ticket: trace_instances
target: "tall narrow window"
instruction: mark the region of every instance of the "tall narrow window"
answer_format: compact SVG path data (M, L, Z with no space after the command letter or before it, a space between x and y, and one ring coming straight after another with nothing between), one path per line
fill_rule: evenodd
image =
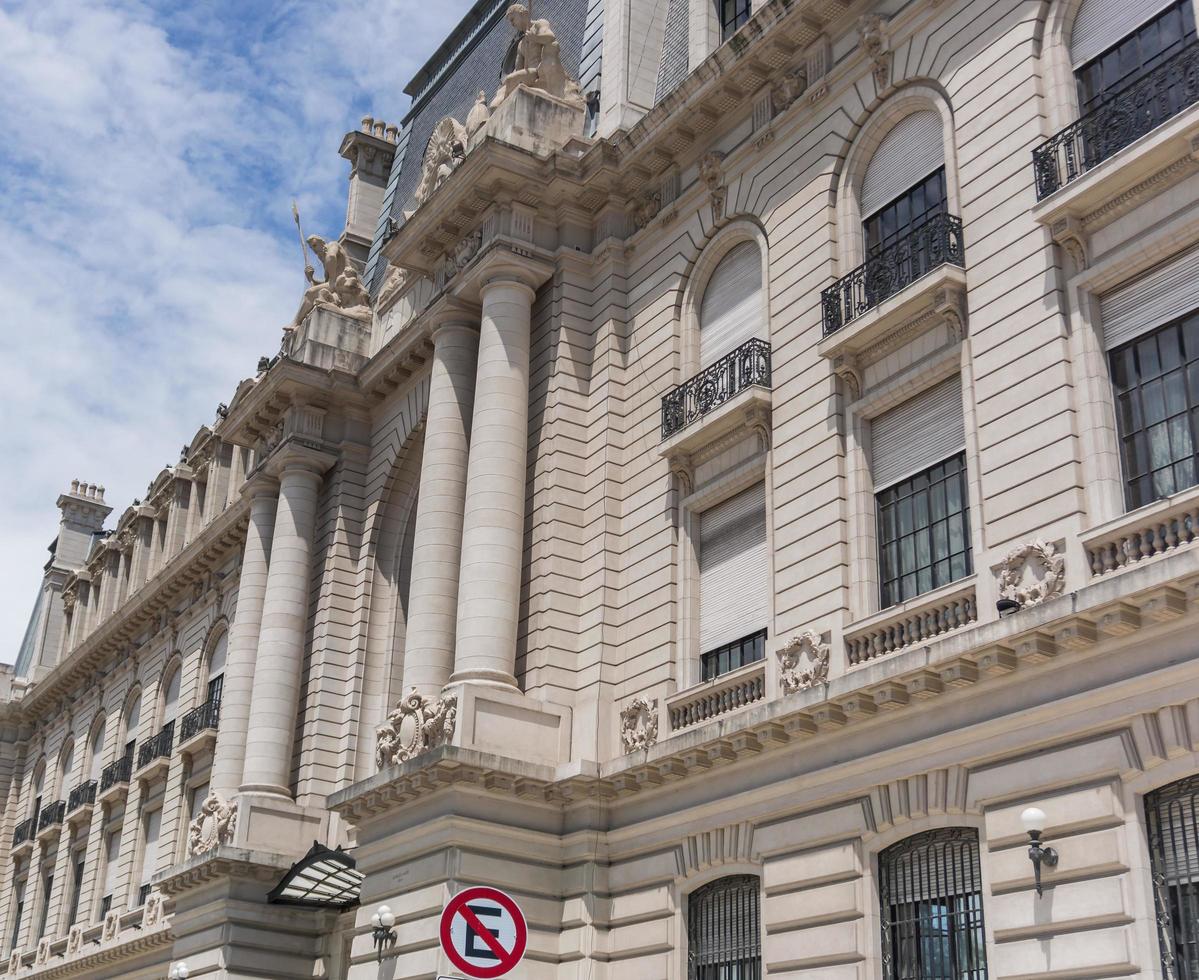
M82 884L86 861L86 847L79 847L72 854L71 889L71 895L69 911L67 922L68 927L74 925L77 919L82 892Z
M18 878L14 891L14 901L13 906L10 951L17 948L20 935L21 925L24 913L27 883L27 879ZM15 876L24 874L24 866L19 861L15 868Z
M759 980L761 973L760 920L760 886L758 877L751 875L737 875L720 879L695 891L688 900L688 980Z
M955 376L872 420L872 474L876 492L880 577L880 607L886 608L967 576L973 570L964 446L965 438L960 378Z
M38 939L42 938L45 934L53 887L54 877L52 871L48 871L43 875L41 898L37 926L35 934Z
M125 757L133 758L140 721L141 697L140 692L132 702L126 715L125 724L126 739L125 750Z
M766 328L762 292L761 252L754 241L745 241L733 247L719 262L708 280L700 305L700 367L707 367L751 339L766 339Z
M980 865L977 833L971 829L952 829L931 831L908 838L879 854L879 884L884 980L985 980L987 973Z
M214 646L209 662L207 696L207 700L211 702L219 702L223 688L223 676L226 668L228 637L228 633L226 632L219 637Z
M109 832L105 838L104 861L103 890L97 916L97 921L103 921L112 905L118 880L120 841L121 834L119 829Z
M1199 776L1193 776L1148 794L1145 801L1151 863L1163 975L1178 980L1199 980L1199 811Z
M87 780L99 781L102 771L103 738L104 734L103 725L97 725L90 743Z
M143 905L150 891L152 878L158 869L162 811L161 807L147 813L144 819L144 838L142 856L142 864L137 901L138 906Z
M766 526L765 487L764 481L699 514L700 621L701 679L706 680L763 658L769 615L770 592Z

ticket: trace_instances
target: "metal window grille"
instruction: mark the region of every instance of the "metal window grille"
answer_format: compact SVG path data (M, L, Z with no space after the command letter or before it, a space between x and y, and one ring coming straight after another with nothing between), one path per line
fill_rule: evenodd
M724 645L701 655L701 680L707 681L744 666L763 660L765 656L764 649L767 630L763 629L745 637Z
M761 975L759 879L753 875L739 875L722 878L699 889L691 895L688 905L688 980L759 980Z
M1163 975L1168 980L1199 980L1199 813L1199 776L1193 776L1146 795L1145 801L1150 854Z
M879 539L881 607L886 608L962 578L972 572L972 549L970 536L965 453L958 454L880 492L877 497Z
M884 977L888 980L987 980L987 972L978 837L974 830L957 828L927 832L908 838L879 854L879 874Z
M1199 335L1199 312L1165 325L1110 352L1110 359L1129 508L1133 509L1199 483Z

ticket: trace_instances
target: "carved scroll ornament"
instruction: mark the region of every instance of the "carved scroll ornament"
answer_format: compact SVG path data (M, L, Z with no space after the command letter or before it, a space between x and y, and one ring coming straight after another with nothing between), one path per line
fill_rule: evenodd
M658 700L638 696L621 711L621 737L626 753L647 749L657 742L658 734Z
M1022 607L1035 605L1061 594L1065 585L1064 556L1058 553L1055 545L1038 539L1015 548L1008 553L1000 568L1000 593L1002 597L1016 601Z
M389 715L386 724L376 730L377 745L376 752L377 765L380 770L409 760L430 749L449 743L455 730L458 705L456 696L452 695L436 699L426 698L413 687Z
M222 844L228 844L232 842L238 815L238 803L236 799L226 803L219 794L211 793L203 803L199 815L189 823L188 840L188 855L193 856L207 852Z
M828 683L830 648L823 638L810 630L791 638L785 646L778 650L780 685L784 694L791 694Z

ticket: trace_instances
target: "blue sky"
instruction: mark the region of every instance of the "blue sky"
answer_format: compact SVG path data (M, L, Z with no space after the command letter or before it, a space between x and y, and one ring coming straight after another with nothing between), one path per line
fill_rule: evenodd
M337 235L344 221L347 164L336 155L341 136L367 113L398 124L409 103L401 89L471 4L464 0L418 3L408 0L249 2L125 2L121 0L6 0L0 7L0 242L5 243L5 284L0 302L0 455L8 464L0 481L0 520L5 530L0 571L0 661L14 660L57 524L56 498L75 477L104 486L115 517L167 465L265 354L272 353L301 296L303 278L289 202L298 199L307 232Z

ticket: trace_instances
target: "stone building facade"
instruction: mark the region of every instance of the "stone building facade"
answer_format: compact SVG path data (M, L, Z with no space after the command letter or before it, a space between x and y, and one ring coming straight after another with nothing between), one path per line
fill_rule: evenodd
M1199 639L1199 54L1193 0L768 0L557 0L532 12L480 0L408 89L414 105L400 126L369 119L340 146L351 167L347 224L284 341L116 521L100 487L72 483L19 662L0 676L0 930L10 977L232 977L430 978L455 972L437 945L440 910L466 885L493 885L517 897L529 920L528 954L512 977L662 980L1199 977ZM395 926L371 929L383 904Z

